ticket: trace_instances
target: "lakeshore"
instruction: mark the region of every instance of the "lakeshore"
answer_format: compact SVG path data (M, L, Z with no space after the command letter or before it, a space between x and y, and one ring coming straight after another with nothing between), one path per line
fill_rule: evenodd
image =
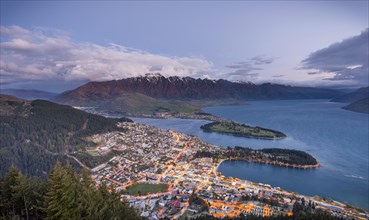
M302 193L308 195L319 195L337 200L343 203L349 203L368 210L368 174L366 166L368 162L368 140L367 136L368 126L368 119L366 115L346 111L341 109L342 103L333 103L328 100L279 100L275 101L259 101L249 102L247 106L222 106L205 108L204 111L216 116L231 119L238 122L254 124L282 131L287 134L286 138L279 140L269 140L245 138L234 136L203 132L199 127L210 122L205 120L177 119L170 118L166 119L131 118L135 121L155 126L164 129L170 129L198 136L202 141L224 147L231 146L251 146L255 149L270 148L281 148L296 149L312 153L320 163L319 169L288 169L284 167L253 163L255 166L245 163L240 163L236 166L223 163L224 164L222 173L226 176L252 180L256 182L266 183Z
M273 166L277 166L281 167L299 169L315 169L320 167L321 166L319 162L317 164L313 165L299 165L286 163L280 162L274 162L258 160L251 160L239 159L235 158L237 159L224 159L220 162L229 161L244 161L250 163L264 164ZM220 164L219 165L220 167Z
M305 169L308 168L316 168L320 166L320 163L311 155L305 152L296 150L288 149L271 148L267 149L255 149L244 147L235 146L237 147L218 148L220 149L216 151L197 151L195 155L196 158L206 157L211 158L216 161L220 159L238 160L242 160L250 162L270 164L272 165Z
M286 191L268 184L257 183L233 177L227 177L218 171L220 166L226 160L210 157L199 157L196 152L209 152L216 153L225 149L220 147L200 141L198 137L176 132L172 130L161 130L154 127L135 123L122 123L118 125L127 132L111 132L92 136L91 140L100 144L95 150L97 155L107 155L114 153L113 157L105 163L99 165L92 169L93 177L97 185L104 183L118 191L124 192L128 188L139 186L145 186L144 196L137 192L133 195L122 194L122 198L138 210L141 216L151 218L166 218L177 219L185 213L194 216L207 213L215 217L236 217L242 213L258 215L265 217L283 215L293 215L293 208L295 204L305 200L314 205L314 209L323 210L332 215L346 217L364 218L369 217L369 213L360 211L332 200L325 200ZM169 185L167 191L159 191L155 189L150 189L150 183L154 187ZM221 207L228 207L226 211ZM203 201L198 203L193 201Z
M182 112L178 113L169 112L165 111L157 112L153 112L152 114L132 113L127 113L123 114L114 112L102 112L98 111L93 107L86 107L74 106L74 108L80 109L91 113L101 115L105 117L127 117L142 118L165 119L181 119L202 120L206 120L211 122L200 126L203 131L211 133L212 132L229 135L250 138L270 140L279 140L285 138L286 136L283 132L278 131L257 126L252 126L250 125L237 123L233 121L229 120L201 111L197 112L185 113Z

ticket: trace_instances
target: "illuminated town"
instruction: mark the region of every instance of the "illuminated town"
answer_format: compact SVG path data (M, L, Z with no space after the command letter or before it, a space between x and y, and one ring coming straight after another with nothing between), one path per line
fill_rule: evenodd
M333 215L347 218L365 219L369 217L368 213L362 212L335 201L324 201L320 198L305 196L265 184L251 182L234 178L227 178L217 171L218 167L223 160L207 157L202 158L196 157L196 152L200 151L215 152L223 149L220 147L202 142L195 136L178 133L170 130L162 130L154 127L141 124L124 122L118 126L127 130L123 132L114 132L96 135L89 138L98 146L87 150L92 156L112 156L110 160L92 169L93 178L97 185L104 183L121 193L122 200L127 202L138 210L141 216L153 219L169 218L174 219L204 215L210 215L221 218L226 217L235 217L241 214L246 215L250 214L267 217L273 215L293 215L293 205L297 202L305 206L326 211Z

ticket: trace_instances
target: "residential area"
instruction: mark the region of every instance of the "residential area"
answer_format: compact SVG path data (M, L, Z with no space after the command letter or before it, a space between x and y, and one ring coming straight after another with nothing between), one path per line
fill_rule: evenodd
M227 178L216 170L222 161L207 157L201 158L195 157L197 151L215 152L221 150L220 147L200 141L198 137L179 133L169 130L163 130L150 126L137 123L129 123L125 122L118 125L126 132L113 132L92 136L91 140L98 146L88 152L94 155L114 155L110 160L92 169L93 177L97 185L104 183L121 193L121 198L139 211L141 216L153 219L169 218L174 219L181 219L205 215L210 215L221 218L226 217L236 217L242 213L246 215L250 214L267 217L273 215L293 215L293 209L295 203L314 209L319 209L327 211L333 215L361 219L365 219L369 217L367 213L361 213L355 209L334 201L327 202L315 197L304 196L262 183L255 183L231 177Z

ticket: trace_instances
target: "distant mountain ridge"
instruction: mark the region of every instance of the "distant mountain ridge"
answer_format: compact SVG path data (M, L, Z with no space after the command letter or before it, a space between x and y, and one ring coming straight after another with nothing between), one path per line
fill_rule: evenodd
M369 114L369 86L367 87L363 87L356 90L350 93L345 94L336 98L332 99L331 102L334 102L351 103L341 108L354 112L365 113Z
M330 101L335 102L350 103L358 101L365 98L369 97L369 86L367 87L363 87L356 90L350 93L348 93L333 99Z
M369 97L362 99L354 102L346 106L342 107L344 109L356 112L369 114Z
M180 100L207 100L222 99L245 100L291 99L306 99L323 98L327 99L336 97L341 94L334 90L303 87L297 87L267 83L259 85L251 83L245 83L233 82L221 79L217 80L201 79L196 79L189 77L176 77L178 76L165 77L159 74L134 77L118 80L99 82L90 82L73 90L65 92L57 96L54 100L61 103L76 105L87 104L101 100L112 99L127 94L135 93L159 99Z
M38 90L19 89L2 89L1 88L0 93L10 95L15 96L19 98L28 100L43 99L49 100L53 98L59 94L57 93L55 93Z

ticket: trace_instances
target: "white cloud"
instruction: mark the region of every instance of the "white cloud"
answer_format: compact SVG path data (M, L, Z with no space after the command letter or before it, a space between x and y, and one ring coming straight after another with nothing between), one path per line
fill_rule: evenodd
M165 76L170 76L174 75L181 76L202 77L210 72L214 72L212 63L202 57L172 57L160 55L126 47L116 44L111 44L104 46L86 42L76 42L72 40L64 33L60 31L53 31L42 29L37 29L29 30L16 26L2 27L0 29L2 40L0 45L1 49L1 63L0 72L1 74L0 83L8 83L31 80L43 80L47 79L60 80L82 80L101 81L118 79L142 75L151 72L159 72Z
M14 37L19 36L24 36L30 34L28 30L25 29L18 26L0 26L0 34L3 36L10 36Z
M363 67L363 65L349 65L351 66L346 66L347 69L353 70L354 69Z

